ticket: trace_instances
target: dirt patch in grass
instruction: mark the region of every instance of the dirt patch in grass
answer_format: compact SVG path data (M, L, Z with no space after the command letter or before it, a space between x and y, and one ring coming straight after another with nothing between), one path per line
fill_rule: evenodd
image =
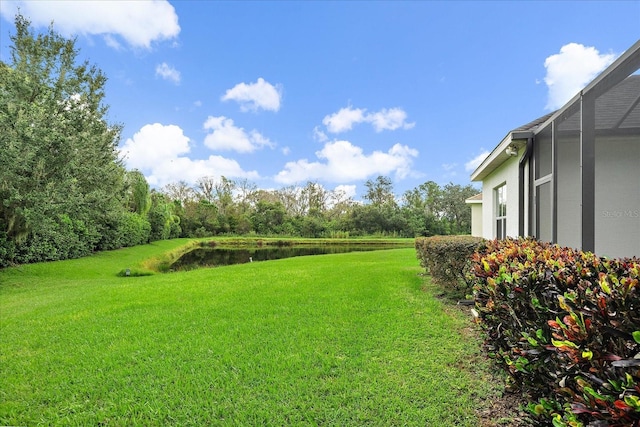
M520 408L526 403L519 394L505 392L495 400L487 403L488 407L478 411L477 415L480 420L479 427L515 426L531 426L525 413Z
M510 426L516 427L525 426L531 426L526 414L521 408L525 407L527 402L520 393L511 391L505 387L505 378L495 367L495 370L483 373L491 383L495 385L495 397L481 402L478 409L476 410L476 414L480 421L479 427L487 427ZM464 334L471 339L479 340L481 332L479 327L473 324L464 330ZM486 355L482 354L477 357L485 360L477 362L493 364L493 361L488 359ZM457 309L462 310L471 317L470 307L457 306Z
M528 402L520 393L512 391L505 387L505 379L496 367L494 371L480 373L486 376L488 381L495 385L495 397L479 403L476 414L480 422L478 427L494 427L511 426L516 427L531 426L532 424L526 413L522 410ZM465 327L461 333L470 340L482 341L482 332L479 326L473 322L473 316L471 310L474 306L466 300L460 303L449 294L440 293L435 296L447 302L447 309L458 311L469 317L469 326ZM460 366L460 369L474 369L481 364L494 364L485 354L480 354L476 357L483 360L468 361L464 366Z

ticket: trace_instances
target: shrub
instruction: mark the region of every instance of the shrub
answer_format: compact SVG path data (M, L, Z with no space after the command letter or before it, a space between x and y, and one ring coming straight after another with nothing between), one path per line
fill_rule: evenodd
M472 271L476 281L474 288L477 310L487 338L487 348L511 377L515 385L533 401L528 408L534 421L540 425L571 426L595 425L636 426L640 424L640 259L613 259L599 258L593 254L527 239L488 242L486 248L475 254Z
M180 221L179 217L175 216L171 222L170 225L169 239L175 239L180 237L182 233L182 229L180 225Z
M170 216L170 211L168 214L164 205L159 207L154 206L147 214L147 219L150 225L149 241L156 241L170 238L172 222Z
M122 238L122 245L125 247L140 245L148 242L151 230L151 226L147 220L141 216L135 213L125 213L123 216L123 220L120 225L120 229Z
M15 256L15 245L13 241L8 239L5 232L0 232L0 268L8 267L8 266L12 265L12 261Z
M77 258L89 255L93 250L100 237L93 222L86 223L79 219L72 219L68 214L61 214L49 217L43 216L37 216L37 223L29 233L25 240L15 242L15 251L13 261L20 263L28 263L44 261L53 261L71 258Z
M471 265L471 258L475 251L480 248L484 239L470 236L436 236L432 237L420 237L415 239L415 246L420 265L426 269L435 283L447 289L457 291L471 291L471 284L466 277Z
M101 239L97 246L97 250L109 250L138 245L148 243L151 230L151 226L147 220L136 213L130 212L119 212L110 215L105 219L105 223L101 232Z

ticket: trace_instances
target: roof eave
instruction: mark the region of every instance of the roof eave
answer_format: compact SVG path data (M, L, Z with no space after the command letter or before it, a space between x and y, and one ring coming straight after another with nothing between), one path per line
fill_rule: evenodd
M476 169L471 175L471 181L476 182L481 181L505 162L505 161L513 157L506 154L507 147L511 145L516 145L520 149L525 144L527 139L533 135L533 131L510 131L500 143L485 159Z
M626 51L602 72L582 90L579 92L537 127L537 129L543 129L571 108L580 100L582 96L592 91L599 86L601 82L606 79L615 71L619 68L623 68L622 73L630 72L640 64L640 55L637 54L640 52L640 39L633 46Z
M584 95L595 90L613 73L632 73L640 64L640 39L635 44L618 58L605 70L601 73L581 91L577 94L561 108L553 113L543 122L536 125L534 129L526 131L511 131L507 135L501 142L485 159L471 175L471 181L481 181L509 158L505 153L507 146L520 140L525 140L534 135L536 130L543 129L573 106Z

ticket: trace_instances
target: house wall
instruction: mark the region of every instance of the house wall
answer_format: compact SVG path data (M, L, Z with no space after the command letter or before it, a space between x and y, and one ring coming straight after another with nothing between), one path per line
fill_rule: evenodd
M526 163L524 167L524 225L524 236L531 236L530 230L532 226L531 223L531 218L529 217L530 207L532 207L532 201L529 196L531 186L528 178L530 173L531 163L532 163L530 158Z
M482 221L483 215L483 203L470 203L471 211L471 235L475 237L483 237L482 229L483 231L483 225Z
M640 143L632 137L624 138L599 138L596 142L595 232L595 251L597 255L611 257L640 256ZM581 248L581 188L580 165L580 147L578 138L560 140L557 149L557 206L558 210L557 221L557 243L562 246Z
M595 211L595 253L600 256L617 257L640 256L640 142L637 136L604 140L600 138L596 140L596 163L595 178L596 184Z
M581 186L580 163L580 145L578 137L560 139L557 144L557 242L559 245L573 248L580 248L582 239L581 232Z
M508 237L518 237L518 221L518 161L523 153L522 149L518 155L507 160L498 168L483 180L482 224L482 237L493 240L496 236L495 211L496 202L494 189L505 183L507 186L507 221L506 232Z

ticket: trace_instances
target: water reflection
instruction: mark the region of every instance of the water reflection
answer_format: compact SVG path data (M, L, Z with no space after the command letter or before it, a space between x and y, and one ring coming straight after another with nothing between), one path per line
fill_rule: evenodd
M195 249L185 254L172 264L170 269L174 271L183 271L206 267L213 267L280 259L299 256L317 255L343 253L358 251L368 251L395 248L391 245L386 246L370 245L327 245L325 246L301 246L279 247L253 248L201 248Z

